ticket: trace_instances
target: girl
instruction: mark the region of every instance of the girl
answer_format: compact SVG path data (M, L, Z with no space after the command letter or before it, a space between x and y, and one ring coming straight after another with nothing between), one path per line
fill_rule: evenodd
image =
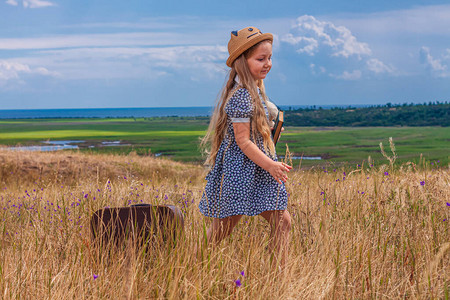
M207 232L208 243L218 243L232 231L243 215L253 216L260 215L270 223L272 240L270 248L281 255L281 264L284 265L288 254L287 250L291 225L291 219L287 209L287 194L284 183L291 166L277 161L269 123L277 113L272 111L269 118L269 109L275 106L267 100L263 82L272 65L271 61L273 36L269 33L263 33L255 27L248 27L241 30L232 32L228 46L229 56L226 63L231 69L228 80L216 106L206 135L201 142L204 147L207 143L211 147L205 164L210 165L211 169L206 177L207 183L199 207L201 213L208 217L214 218Z

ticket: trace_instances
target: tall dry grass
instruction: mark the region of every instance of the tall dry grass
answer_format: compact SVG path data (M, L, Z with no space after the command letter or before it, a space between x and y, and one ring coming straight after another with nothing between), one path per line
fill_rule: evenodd
M0 155L0 218L0 297L7 299L316 299L416 298L435 299L448 298L450 289L449 178L448 166L440 167L425 165L419 168L414 165L372 167L367 165L335 169L331 168L292 171L287 186L290 195L288 208L293 218L288 266L284 275L270 269L268 247L270 228L261 217L244 217L231 236L214 249L205 246L205 232L209 221L198 212L197 205L202 193L205 172L202 167L146 157L128 156L89 155L75 153L35 153L2 151ZM110 247L97 248L91 239L89 220L95 210L108 206L124 206L142 202L156 204L175 204L183 210L186 229L174 248L155 245L144 252L131 246L119 249ZM198 257L192 252L196 245L201 250Z

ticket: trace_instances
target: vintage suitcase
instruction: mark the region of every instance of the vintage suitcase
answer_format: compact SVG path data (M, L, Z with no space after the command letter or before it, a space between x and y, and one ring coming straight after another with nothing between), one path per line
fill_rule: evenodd
M184 220L180 209L175 206L169 205L159 205L155 206L148 204L140 204L127 207L106 208L96 211L91 218L91 229L94 240L103 245L113 244L119 245L125 241L131 240L139 245L157 242L161 242L165 243L169 242L173 243L182 232L184 225Z

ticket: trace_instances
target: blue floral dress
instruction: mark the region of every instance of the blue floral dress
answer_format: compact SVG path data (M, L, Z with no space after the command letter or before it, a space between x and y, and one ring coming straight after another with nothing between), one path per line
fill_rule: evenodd
M233 122L250 122L254 109L250 94L247 89L241 88L236 90L226 105L225 110L228 117L227 131L218 151L214 165L206 177L207 182L199 207L200 212L205 216L217 218L223 218L235 215L244 215L253 216L269 210L285 210L287 206L287 193L284 183L279 184L269 173L257 165L244 154L236 143L233 128ZM271 157L264 149L262 136L258 135L253 141L267 156L277 162L277 157ZM268 113L264 101L261 99L267 115Z

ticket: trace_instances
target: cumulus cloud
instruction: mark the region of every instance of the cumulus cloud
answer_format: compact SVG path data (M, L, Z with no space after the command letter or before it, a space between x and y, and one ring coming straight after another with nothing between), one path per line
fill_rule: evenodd
M22 4L24 8L39 8L46 7L55 6L55 4L49 1L39 0L22 0ZM14 0L8 0L4 3L14 6L18 6L19 2L20 1Z
M23 82L23 76L30 75L53 76L58 76L57 72L52 72L47 69L43 67L39 67L33 68L26 64L16 62L12 61L0 60L0 86L5 84L5 83L13 80L17 82Z
M371 55L371 50L367 44L362 42L357 41L356 37L352 35L351 31L345 27L341 26L336 26L330 22L317 20L314 16L305 15L297 18L296 23L291 29L290 33L282 37L282 41L294 45L299 53L305 53L309 55L313 55L318 52L321 48L330 51L332 56L341 56L347 58L351 56L355 56L360 59L362 56Z
M319 20L312 16L304 15L296 19L295 25L291 28L290 32L282 37L281 41L293 47L297 53L306 55L305 59L310 62L310 70L313 75L327 75L336 79L351 80L356 80L361 78L364 74L371 75L376 75L387 74L394 75L396 71L395 67L386 64L379 59L374 57L371 49L367 43L359 41L352 33L349 29L343 26L338 26L331 22ZM349 67L355 71L348 71Z
M434 75L438 77L449 77L450 73L447 71L448 69L447 65L442 62L441 59L436 59L432 56L429 48L424 46L420 48L420 62ZM443 59L447 59L450 55L450 51L448 48L446 54L444 54Z

